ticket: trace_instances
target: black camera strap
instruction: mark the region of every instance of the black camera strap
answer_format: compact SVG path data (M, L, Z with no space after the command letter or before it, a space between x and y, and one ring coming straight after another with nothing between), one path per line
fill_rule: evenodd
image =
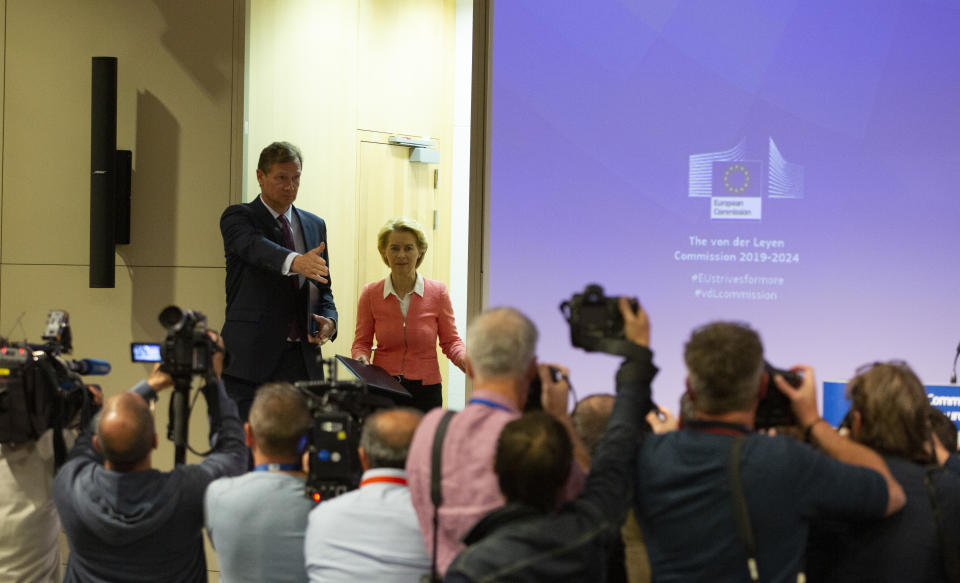
M53 400L54 404L54 413L51 418L51 424L54 454L54 473L56 473L65 462L67 457L67 449L64 437L63 438L62 400L58 398ZM51 387L59 387L56 371L49 356L44 356L37 360L37 364L46 380L46 386ZM47 397L56 397L59 395L53 394L48 394Z
M221 408L219 386L220 380L211 369L206 376L206 383L202 389L205 400L207 404L208 414L214 425L214 431L219 433L221 426Z
M431 463L430 492L431 501L434 507L433 514L433 529L431 576L431 581L436 582L440 580L437 568L437 558L439 519L438 515L439 509L443 502L442 487L442 458L443 444L449 424L455 414L455 411L447 410L441 418L436 429L432 446Z
M747 565L751 581L760 582L758 567L756 542L752 524L743 486L741 467L741 453L747 437L742 435L735 437L729 453L727 468L733 506L734 515L737 522L738 531L747 553ZM797 575L797 582L806 581L805 574L802 570Z
M741 452L746 439L742 435L735 438L728 456L727 469L733 504L734 515L737 522L739 534L747 553L747 564L750 575L751 581L759 581L755 538L743 487L741 469Z

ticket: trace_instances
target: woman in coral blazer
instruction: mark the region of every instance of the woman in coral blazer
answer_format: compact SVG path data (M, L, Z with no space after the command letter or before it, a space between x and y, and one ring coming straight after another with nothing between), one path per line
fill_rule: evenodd
M427 242L422 227L412 219L402 217L389 220L378 233L378 248L385 263L390 269L390 275L383 280L365 285L359 300L355 336L351 351L353 358L366 362L372 362L396 376L398 380L413 396L413 406L423 411L442 405L441 377L436 348L438 338L443 352L462 371L465 347L457 332L447 287L441 282L424 278L416 272L427 250ZM373 349L374 336L377 344Z

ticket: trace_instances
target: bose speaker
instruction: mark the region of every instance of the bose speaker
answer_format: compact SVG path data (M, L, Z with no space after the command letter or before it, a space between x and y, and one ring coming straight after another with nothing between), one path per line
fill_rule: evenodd
M130 242L130 188L132 164L132 153L128 151L118 152L116 148L117 88L117 57L92 57L90 227L89 287L94 288L115 288L115 244Z

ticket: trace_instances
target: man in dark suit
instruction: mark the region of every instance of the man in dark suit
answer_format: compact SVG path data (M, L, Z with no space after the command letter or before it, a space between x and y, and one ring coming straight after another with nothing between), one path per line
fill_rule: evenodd
M323 378L323 372L316 362L320 344L336 336L337 313L330 286L325 222L318 216L292 206L298 191L303 157L296 147L286 142L275 142L261 151L256 175L261 189L260 197L250 203L231 205L222 214L220 224L226 256L226 315L222 335L232 358L223 376L228 393L237 402L242 420L246 420L257 386L267 381L292 381Z

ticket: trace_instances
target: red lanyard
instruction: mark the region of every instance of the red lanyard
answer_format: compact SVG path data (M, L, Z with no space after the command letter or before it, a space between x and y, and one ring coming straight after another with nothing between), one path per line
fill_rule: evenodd
M402 477L390 476L375 476L362 480L359 487L374 483L390 483L405 486L407 485L407 479Z

